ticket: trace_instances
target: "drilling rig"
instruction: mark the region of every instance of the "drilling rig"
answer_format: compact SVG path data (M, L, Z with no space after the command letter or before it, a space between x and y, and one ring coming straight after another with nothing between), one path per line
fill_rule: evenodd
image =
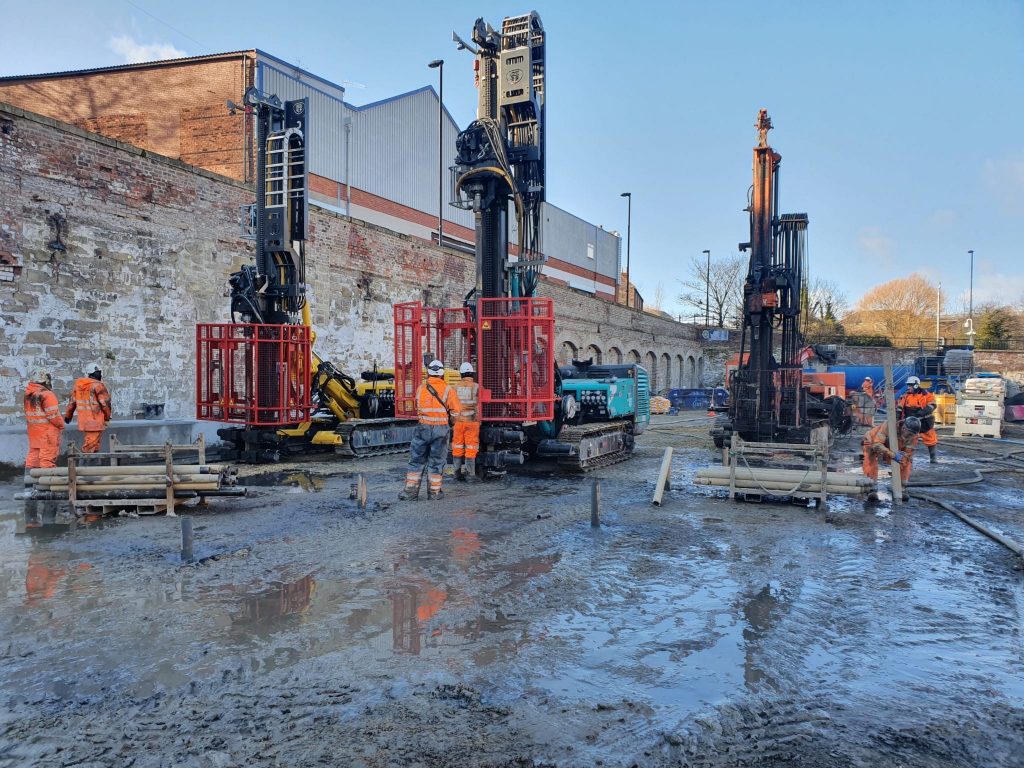
M202 323L197 326L197 419L230 423L217 434L232 446L232 459L247 461L277 461L282 452L317 447L351 457L407 450L416 422L394 418L393 375L388 371L365 372L358 382L315 354L306 286L308 99L285 101L251 87L245 92L243 110L254 118L256 138L256 203L243 209L243 237L255 240L255 260L229 277L230 323Z
M749 251L749 266L743 289L743 324L739 354L729 378L730 399L727 418L720 418L711 433L718 448L728 444L734 432L747 442L808 444L813 427L841 421L843 406L834 399L822 400L809 395L802 369L806 356L801 329L803 293L806 289L808 216L803 213L779 214L779 169L782 157L768 144L767 133L773 126L766 110L761 109L757 119L758 143L753 152L753 181L748 202L750 240L739 245L741 251Z
M554 356L554 306L551 299L537 296L543 263L541 228L546 187L545 117L546 35L537 12L504 18L499 31L477 18L469 43L452 34L459 47L474 53L478 106L476 119L458 135L453 173L454 205L474 212L476 280L460 309L430 309L413 302L396 305L396 414L412 415L423 355L433 354L452 365L459 358L476 363L480 383L481 449L476 465L487 474L499 474L532 456L552 458L573 469L587 470L626 459L650 417L648 373L638 365L594 365L580 362L558 369Z

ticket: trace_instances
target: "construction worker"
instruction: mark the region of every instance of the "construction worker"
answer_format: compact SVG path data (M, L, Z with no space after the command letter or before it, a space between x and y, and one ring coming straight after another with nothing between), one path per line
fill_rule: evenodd
M83 453L97 453L100 448L102 434L111 417L111 398L108 389L102 382L102 373L99 366L94 363L88 365L85 370L86 376L76 380L70 402L64 417L65 423L70 424L77 409L78 417L78 427L84 437L82 449Z
M476 373L472 364L465 361L460 367L461 382L455 387L461 407L458 418L453 428L452 453L454 460L456 480L478 481L475 460L479 450L480 422L478 411L478 396L479 386L476 381Z
M887 422L883 422L867 432L863 439L863 462L862 467L864 475L877 482L879 467L879 460L895 461L900 464L900 474L903 484L903 501L909 500L906 485L911 475L913 454L921 428L921 420L915 417L908 417L897 425L898 434L897 447L894 451L890 445ZM873 490L869 495L869 500L877 500L877 495Z
M934 426L935 422L934 415L937 405L934 394L930 391L921 388L921 379L915 375L907 378L907 389L898 402L898 411L903 418L916 417L922 421L920 440L928 449L930 463L937 463L937 447L938 439Z
M874 392L873 381L870 376L866 376L862 384L861 391L869 397L873 402L874 398Z
M416 396L419 421L411 443L411 456L407 471L405 487L399 495L399 500L417 499L424 470L428 473L429 479L428 499L442 499L442 471L447 460L450 426L453 418L457 418L462 409L455 389L448 386L444 379L444 364L435 358L427 367L428 378L417 388Z
M56 466L56 459L59 452L61 433L66 425L60 414L58 399L51 389L51 375L45 371L39 371L28 384L24 396L24 407L27 425L29 448L25 463L26 471L35 468L50 468Z

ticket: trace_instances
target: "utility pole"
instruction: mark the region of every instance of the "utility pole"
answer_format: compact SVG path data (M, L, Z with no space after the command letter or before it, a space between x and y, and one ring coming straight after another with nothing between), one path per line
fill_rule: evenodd
M937 292L936 317L936 341L937 347L940 343L940 328L941 306L941 282L939 282Z
M620 197L626 197L628 202L627 217L627 258L626 281L626 305L628 309L631 305L630 296L630 258L631 236L631 192L620 193Z
M444 118L443 95L443 73L444 59L437 59L430 62L427 67L439 69L439 91L438 124L439 137L438 144L438 240L439 247L443 249L443 136Z
M973 279L974 257L974 250L969 250L970 260L970 279L969 304L968 333L967 331L969 345L973 346L975 332L973 325Z
M710 306L709 302L710 286L710 250L704 250L703 252L707 257L706 283L705 316L705 327L710 326Z

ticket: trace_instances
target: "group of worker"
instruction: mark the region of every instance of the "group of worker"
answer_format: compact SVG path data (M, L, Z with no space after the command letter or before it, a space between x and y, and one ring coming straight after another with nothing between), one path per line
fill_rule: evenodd
M937 438L934 415L937 405L934 394L922 388L920 377L910 376L907 380L907 387L897 404L897 438L894 445L890 439L887 422L883 422L869 430L863 437L863 471L865 476L877 481L880 459L898 463L903 491L903 501L908 501L907 484L911 476L913 453L919 441L928 448L930 463L937 463ZM870 396L874 396L873 382L867 376L861 390ZM877 494L873 493L869 497L877 500Z
M442 483L444 468L447 462L450 437L455 477L459 480L477 481L476 462L480 440L479 387L473 365L466 361L459 368L461 378L458 385L451 388L444 379L444 363L436 358L427 365L427 377L416 391L418 422L411 444L411 453L404 488L399 495L400 500L410 500L418 498L424 472L428 478L428 499L435 500L443 497Z
M57 397L52 388L52 377L49 371L39 371L28 384L24 396L24 407L27 424L29 448L25 463L26 469L55 467L60 447L62 432L77 412L79 429L83 435L82 453L94 453L99 451L102 434L111 418L111 395L102 380L102 372L98 364L91 364L86 367L84 376L76 380L66 411L61 414Z

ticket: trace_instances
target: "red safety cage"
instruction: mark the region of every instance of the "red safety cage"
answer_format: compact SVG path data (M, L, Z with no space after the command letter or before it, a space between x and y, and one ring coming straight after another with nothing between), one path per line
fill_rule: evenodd
M197 419L257 426L275 427L292 425L309 420L313 409L311 398L311 334L308 326L228 323L197 324L197 380L196 387Z
M424 365L432 358L442 359L448 368L456 368L463 362L472 362L478 370L482 421L502 421L515 422L551 420L554 416L554 322L553 303L550 299L530 298L508 299L481 299L477 304L478 316L475 323L468 308L428 308L416 301L395 305L395 416L414 419L417 414L415 394L424 377Z
M546 421L554 418L554 313L552 300L545 298L495 298L478 300L478 337L480 400L482 421Z

